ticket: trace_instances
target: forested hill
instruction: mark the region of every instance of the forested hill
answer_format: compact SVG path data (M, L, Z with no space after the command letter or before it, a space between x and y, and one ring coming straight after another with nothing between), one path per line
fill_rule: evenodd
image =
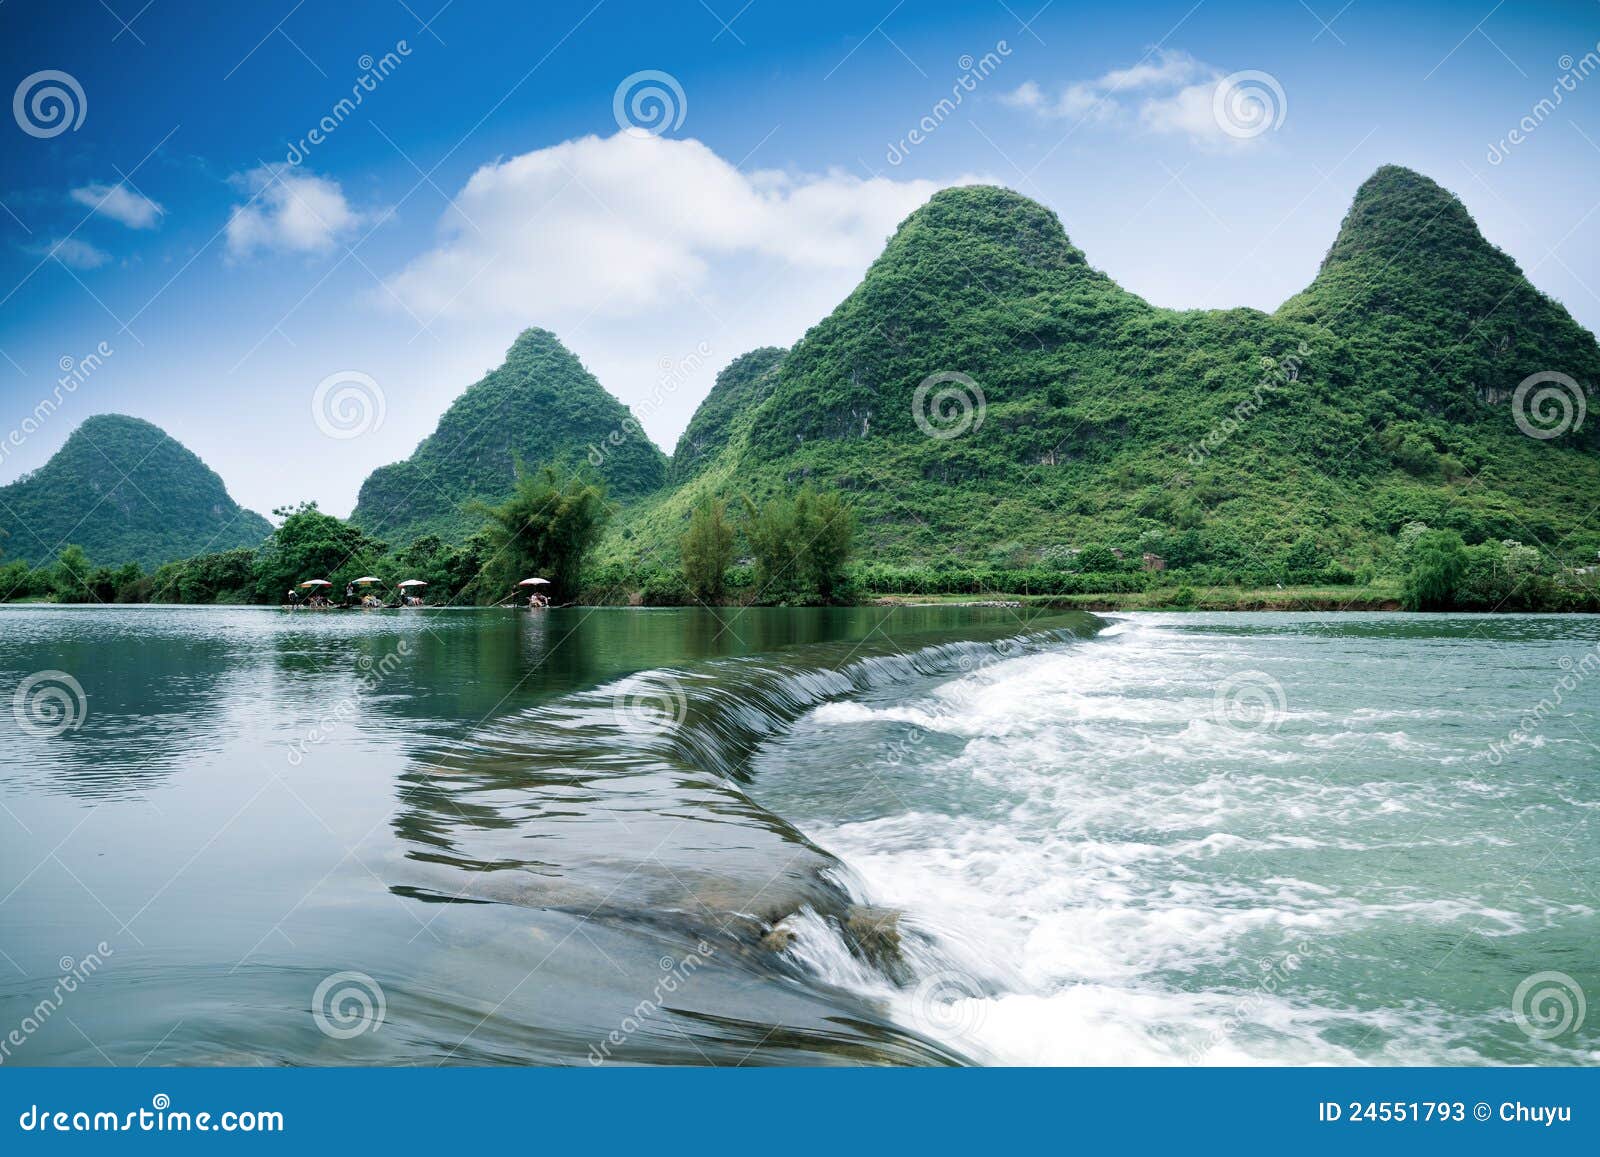
M502 365L463 392L443 414L436 429L408 459L373 471L362 486L352 521L371 534L400 545L427 533L460 542L483 521L467 511L474 500L497 504L511 493L518 459L530 470L549 464L568 471L590 465L606 484L610 498L627 500L657 489L666 480L666 458L639 429L627 408L609 394L552 333L530 327L515 340Z
M272 528L260 514L240 508L230 497L221 479L189 450L150 422L127 416L107 414L89 417L71 434L61 449L36 471L0 489L0 557L37 564L50 562L68 544L79 545L96 564L112 566L135 562L146 568L198 554L260 544Z
M738 357L719 373L711 390L698 408L679 440L670 463L670 481L679 484L691 478L712 461L727 447L735 432L737 420L762 402L776 379L775 371L787 351L777 347L762 347Z
M1386 165L1362 186L1313 284L1271 314L1248 308L1178 311L1152 306L1092 267L1049 210L1010 190L983 186L943 190L904 221L858 287L760 379L760 388L711 396L689 427L716 430L672 476L680 485L630 510L602 543L605 560L625 564L673 554L688 511L702 494L779 493L806 479L847 491L858 505L860 532L872 559L940 565L1037 566L1092 542L1159 554L1171 564L1260 569L1293 544L1314 557L1356 566L1382 556L1407 522L1458 529L1469 542L1517 539L1569 560L1593 558L1600 533L1585 517L1600 501L1596 421L1574 424L1600 377L1600 346L1558 303L1535 290L1511 258L1484 239L1460 200L1421 174Z

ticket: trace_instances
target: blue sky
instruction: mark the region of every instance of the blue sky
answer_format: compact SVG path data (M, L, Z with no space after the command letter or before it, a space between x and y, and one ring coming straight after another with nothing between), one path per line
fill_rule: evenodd
M1600 325L1600 74L1573 79L1600 42L1600 4L1197 3L1118 5L1000 0L779 4L777 0L546 4L427 0L217 5L160 0L11 0L0 7L0 51L14 115L0 123L0 483L38 466L93 412L127 412L157 422L217 469L238 501L259 510L311 497L343 515L370 469L408 455L458 393L496 363L522 327L552 328L668 451L720 367L755 344L790 344L851 289L896 223L939 186L973 179L1004 183L1051 206L1092 263L1158 305L1272 308L1310 281L1359 182L1386 161L1415 167L1460 194L1486 234L1591 330ZM70 392L56 380L102 344L111 352ZM60 395L59 409L34 422L40 400Z

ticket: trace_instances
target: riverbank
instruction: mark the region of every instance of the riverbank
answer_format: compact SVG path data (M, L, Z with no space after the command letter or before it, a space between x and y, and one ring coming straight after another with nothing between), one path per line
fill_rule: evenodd
M1039 595L1020 592L996 592L979 599L963 594L890 594L874 596L866 601L880 606L951 605L1011 606L1094 611L1157 610L1233 611L1401 611L1402 592L1399 584L1376 583L1364 586L1300 586L1191 588L1182 586L1160 587L1144 591L1091 593L1064 595Z

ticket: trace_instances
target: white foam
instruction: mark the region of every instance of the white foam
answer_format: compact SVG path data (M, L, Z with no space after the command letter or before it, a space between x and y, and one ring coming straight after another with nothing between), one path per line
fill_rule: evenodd
M1481 832L1455 832L1447 822L1505 787L1439 777L1438 768L1472 755L1394 726L1463 717L1462 712L1400 704L1382 710L1324 711L1303 688L1263 728L1237 727L1214 711L1215 688L1234 672L1286 669L1287 657L1245 649L1236 638L1181 633L1154 620L1120 622L1087 646L1017 658L941 685L917 701L891 705L829 703L809 717L817 725L845 728L902 723L961 740L959 750L919 748L924 783L981 786L986 809L902 807L868 819L816 827L812 836L850 866L853 889L872 902L904 909L904 924L927 938L917 984L897 990L857 961L836 935L802 921L795 953L824 977L885 999L905 1023L998 1063L1164 1064L1381 1063L1481 1063L1455 1036L1440 1008L1354 1009L1292 967L1266 985L1257 970L1340 950L1341 937L1417 925L1438 929L1443 939L1510 936L1574 918L1574 905L1549 904L1542 912L1386 878L1381 861L1413 848L1487 846ZM1335 855L1374 852L1368 868L1304 879Z

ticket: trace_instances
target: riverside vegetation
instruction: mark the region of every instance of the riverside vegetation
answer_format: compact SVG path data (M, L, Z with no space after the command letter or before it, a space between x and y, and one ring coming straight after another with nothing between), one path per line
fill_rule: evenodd
M789 351L767 347L739 357L721 373L668 460L552 333L525 330L500 366L462 394L411 458L372 473L348 522L299 505L270 533L215 485L208 514L119 536L92 510L71 546L15 548L20 529L48 541L15 499L64 505L92 475L76 438L33 477L0 490L0 527L11 529L0 595L103 601L277 602L291 579L377 573L427 579L433 601L494 602L519 570L549 574L568 601L836 603L874 596L1011 596L1095 606L1388 606L1498 610L1600 610L1593 565L1600 548L1600 438L1582 418L1600 363L1596 340L1483 237L1457 198L1417 172L1386 165L1363 184L1312 284L1275 310L1170 310L1151 306L1090 266L1050 211L1011 191L985 186L943 190L902 224L854 292ZM205 467L172 442L188 493ZM113 487L125 525L135 501ZM175 485L148 474L141 484L166 493ZM230 518L237 537L208 540Z

